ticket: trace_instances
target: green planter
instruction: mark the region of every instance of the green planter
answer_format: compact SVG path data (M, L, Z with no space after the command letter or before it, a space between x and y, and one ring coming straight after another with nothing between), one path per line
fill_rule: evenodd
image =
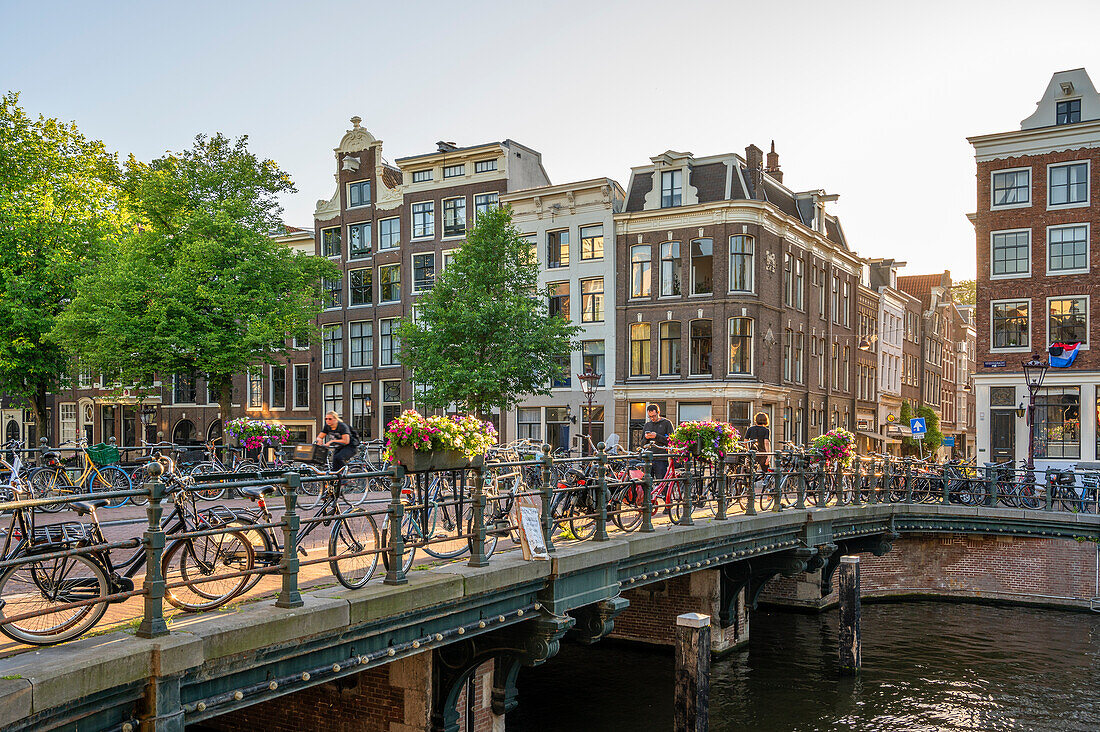
M407 472L426 472L432 469L433 457L435 453L431 451L422 451L406 446L392 446L391 451L394 462L403 466Z
M439 471L458 470L470 467L471 462L461 450L442 450L431 453L431 469Z

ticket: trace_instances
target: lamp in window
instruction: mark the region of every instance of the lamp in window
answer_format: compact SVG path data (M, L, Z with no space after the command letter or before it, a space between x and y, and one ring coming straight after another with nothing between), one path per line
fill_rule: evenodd
M583 374L578 374L577 377L581 384L581 388L587 402L586 423L586 433L588 445L592 446L591 433L591 421L592 403L602 374L595 373L589 366Z

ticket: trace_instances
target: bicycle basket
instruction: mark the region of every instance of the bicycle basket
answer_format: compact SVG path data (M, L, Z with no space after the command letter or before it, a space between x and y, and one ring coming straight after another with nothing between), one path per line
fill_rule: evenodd
M32 535L32 551L52 551L62 548L69 548L79 545L88 545L94 542L90 525L77 522L66 522L57 524L35 526Z
M117 464L120 460L120 453L117 447L107 444L101 443L87 448L87 452L90 458L96 466L102 467Z

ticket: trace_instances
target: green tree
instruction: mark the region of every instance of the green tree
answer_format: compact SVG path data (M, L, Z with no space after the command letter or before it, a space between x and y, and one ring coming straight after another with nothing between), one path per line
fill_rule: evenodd
M953 299L956 304L965 305L976 305L976 280L965 280L955 283L951 289Z
M564 372L559 362L577 348L575 337L580 330L559 316L549 317L546 288L538 288L538 264L531 256L530 245L512 224L510 208L506 207L479 214L476 226L469 232L466 243L456 252L453 260L436 280L432 291L417 302L417 319L404 319L399 326L400 361L411 370L418 388L417 401L431 407L444 407L453 401L483 416L493 407L512 409L525 394L550 394L549 381Z
M46 392L56 388L61 377L72 372L71 359L49 336L61 311L74 295L74 280L105 247L117 241L126 217L117 184L119 173L116 157L108 153L101 142L85 138L74 125L41 116L33 121L20 106L17 93L8 93L0 98L0 388L33 410L42 437L49 431L45 416Z
M939 417L931 407L924 405L917 407L915 415L910 404L906 400L902 405L900 413L899 422L905 426L909 426L910 421L914 416L924 418L927 431L923 438L903 437L903 447L906 454L915 454L921 451L927 455L935 452L941 445L943 441L943 436L939 428Z
M268 236L280 225L277 194L295 190L288 176L271 160L261 160L248 150L245 136L233 142L219 133L213 137L197 136L192 149L144 163L130 157L122 179L140 225L77 281L77 297L59 319L55 336L86 363L106 373L119 372L126 381L148 379L155 373L204 374L211 382L225 418L231 417L232 377L259 363L273 363L285 353L287 336L308 336L321 306L317 296L320 277L337 275L337 268L325 259L293 251Z

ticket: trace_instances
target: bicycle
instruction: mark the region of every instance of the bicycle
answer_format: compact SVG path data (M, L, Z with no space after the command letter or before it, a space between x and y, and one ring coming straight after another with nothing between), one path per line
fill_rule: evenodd
M132 486L129 475L122 469L114 465L99 466L89 453L86 440L80 440L75 443L69 442L62 445L75 444L81 461L81 466L71 469L64 466L60 458L60 453L53 451L44 454L46 465L34 471L30 477L30 484L40 498L58 498L86 493L130 490ZM65 507L63 503L58 502L41 506L42 510L48 512L56 512ZM122 505L127 498L111 499L108 505L114 507ZM78 473L75 478L72 473Z

